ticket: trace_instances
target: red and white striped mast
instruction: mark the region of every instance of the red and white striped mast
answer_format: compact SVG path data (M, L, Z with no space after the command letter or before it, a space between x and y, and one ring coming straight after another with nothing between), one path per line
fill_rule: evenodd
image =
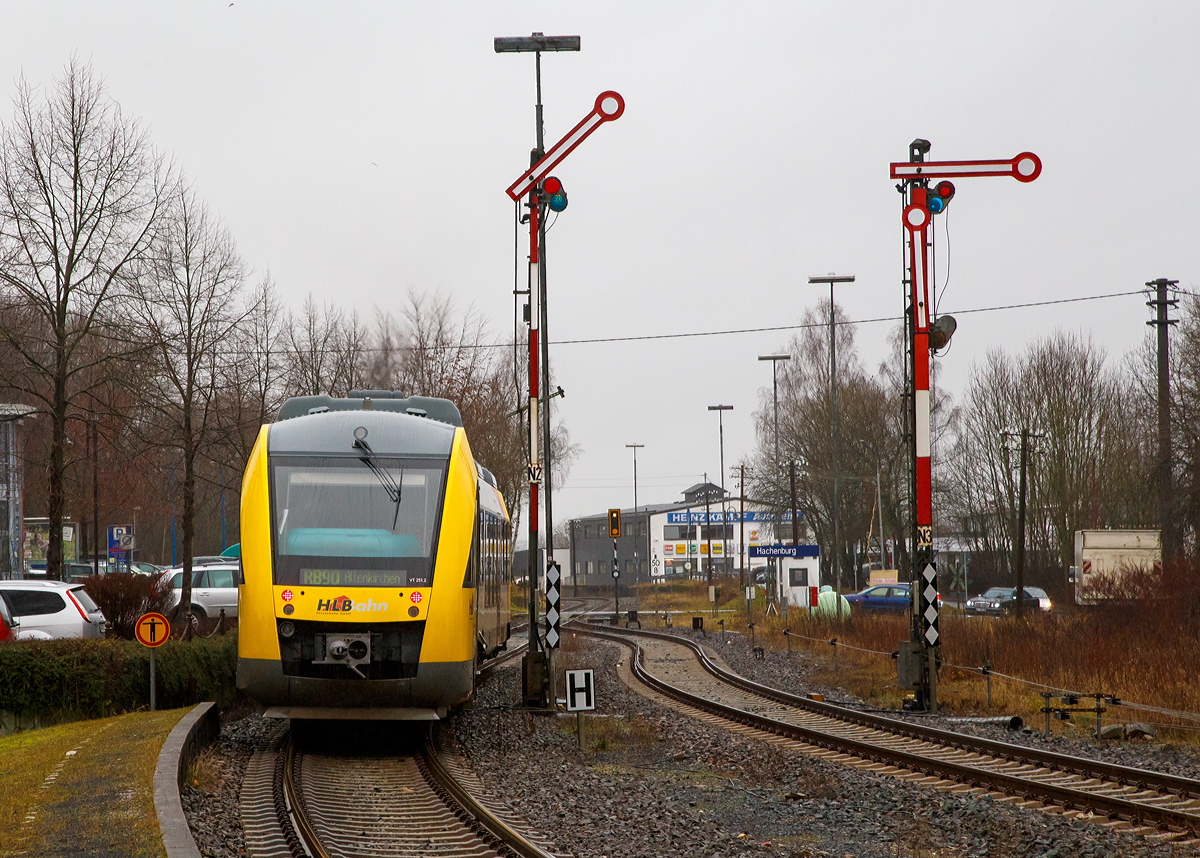
M561 139L537 159L535 163L506 190L514 202L526 197L529 211L529 337L529 462L527 467L529 484L529 593L530 653L539 649L536 596L537 554L539 547L539 492L543 477L543 455L539 439L541 429L539 372L546 373L546 367L539 368L539 360L546 350L541 344L542 290L545 286L541 264L543 230L541 223L548 197L561 192L565 208L565 195L556 179L546 182L550 172L602 124L620 118L624 109L624 99L615 91L606 91L598 95L590 112ZM548 545L553 534L547 534Z
M936 648L939 644L937 574L933 547L931 439L930 356L947 345L956 325L949 315L937 320L930 307L930 285L929 230L934 216L944 211L956 192L953 183L941 180L931 189L928 180L992 176L1008 176L1025 183L1034 181L1043 169L1039 157L1028 151L1006 160L927 162L923 159L931 147L927 140L917 139L910 144L909 161L890 163L890 178L902 180L907 196L902 218L907 240L908 294L912 348L912 451L914 500L913 565L913 587L916 592L913 619L913 636L927 653L923 687L923 703L936 712Z

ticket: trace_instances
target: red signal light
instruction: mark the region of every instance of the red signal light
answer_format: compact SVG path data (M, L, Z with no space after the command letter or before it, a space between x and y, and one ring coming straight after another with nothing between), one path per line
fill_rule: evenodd
M926 206L931 214L939 214L944 211L955 194L955 188L952 182L946 181L940 181L932 190L928 196Z
M555 177L551 176L544 179L543 188L546 193L552 195L560 193L563 188L561 181Z

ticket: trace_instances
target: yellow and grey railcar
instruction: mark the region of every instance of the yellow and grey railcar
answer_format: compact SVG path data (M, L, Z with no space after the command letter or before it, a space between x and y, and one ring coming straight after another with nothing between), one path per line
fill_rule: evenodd
M284 404L277 422L262 427L246 468L242 490L238 686L276 717L314 718L434 719L472 694L477 660L505 647L509 632L509 590L512 560L511 520L493 476L474 461L458 410L448 401L368 390L340 400L324 396L296 397Z

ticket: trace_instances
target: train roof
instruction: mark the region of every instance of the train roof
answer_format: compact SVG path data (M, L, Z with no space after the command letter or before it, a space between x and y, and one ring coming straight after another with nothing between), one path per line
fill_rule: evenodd
M405 396L399 391L373 390L354 390L345 398L335 398L325 395L290 397L280 409L277 420L281 421L326 412L355 411L379 411L408 414L429 419L462 428L462 419L458 407L451 401L446 399L420 396Z
M450 454L456 429L450 424L393 410L331 410L278 421L271 425L268 440L268 452L272 454L359 455L354 446L355 430L366 429L365 439L376 456L393 456L447 458Z

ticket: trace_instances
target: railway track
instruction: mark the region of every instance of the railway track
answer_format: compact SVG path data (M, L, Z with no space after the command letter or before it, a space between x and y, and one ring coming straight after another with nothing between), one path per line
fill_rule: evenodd
M1023 802L1182 841L1200 838L1200 781L980 738L815 701L753 682L721 666L698 643L671 635L649 631L601 630L575 624L570 629L592 637L620 642L634 650L629 669L640 682L685 706L746 728L788 738L806 750L887 773L916 776L929 785L994 793L999 798Z
M352 742L302 736L282 726L253 757L242 789L241 808L248 855L284 858L396 858L431 855L447 858L553 858L550 845L487 793L481 783L437 745L432 724L408 731L403 738L394 738L399 725L392 722L374 731L386 747L375 751L364 749L361 736Z

